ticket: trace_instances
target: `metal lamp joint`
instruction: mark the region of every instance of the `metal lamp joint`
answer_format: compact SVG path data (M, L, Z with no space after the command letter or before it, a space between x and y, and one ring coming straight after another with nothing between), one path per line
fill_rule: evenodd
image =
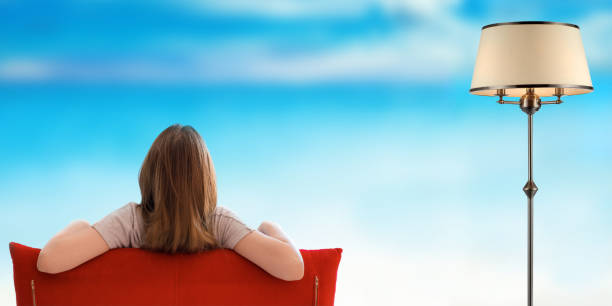
M563 102L561 98L564 94L564 88L555 88L555 94L553 95L557 97L557 100L547 101L542 101L536 93L534 88L527 88L525 94L521 97L519 101L504 100L503 96L507 96L505 89L497 89L497 95L499 98L497 102L500 104L512 104L519 105L524 112L528 114L533 114L538 111L543 104L560 104Z

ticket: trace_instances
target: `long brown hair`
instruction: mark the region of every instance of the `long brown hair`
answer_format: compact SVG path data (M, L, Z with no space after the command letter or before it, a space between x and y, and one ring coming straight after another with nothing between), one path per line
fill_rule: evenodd
M167 128L156 138L145 159L139 174L139 182L142 198L141 202L144 224L142 248L171 253L182 252L196 252L217 247L217 243L213 235L211 225L211 218L216 207L217 197L214 167L210 155L202 138L193 127L175 124Z

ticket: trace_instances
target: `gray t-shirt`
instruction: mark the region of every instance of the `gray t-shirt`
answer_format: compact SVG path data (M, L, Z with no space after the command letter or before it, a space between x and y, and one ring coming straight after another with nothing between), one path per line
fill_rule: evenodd
M138 248L142 245L143 230L143 219L140 205L136 203L130 202L107 215L102 219L94 224L93 228L98 231L111 249L118 248ZM231 249L245 236L253 230L246 225L232 212L228 209L217 205L212 217L212 227L215 238L220 247Z

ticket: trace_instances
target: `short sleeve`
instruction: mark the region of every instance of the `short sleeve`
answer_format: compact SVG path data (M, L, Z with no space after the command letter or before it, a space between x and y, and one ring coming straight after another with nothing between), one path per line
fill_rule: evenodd
M133 245L133 239L135 228L135 221L136 203L129 203L112 212L94 224L93 227L102 237L106 242L110 249L129 247L138 247Z
M226 208L219 206L217 206L215 213L213 217L214 233L216 239L221 248L233 249L238 242L248 234L254 230L250 228L236 216L233 212Z

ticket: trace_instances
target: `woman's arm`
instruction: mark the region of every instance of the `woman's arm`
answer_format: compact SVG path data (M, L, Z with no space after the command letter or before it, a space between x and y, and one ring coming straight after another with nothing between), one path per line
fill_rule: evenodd
M276 277L288 281L300 280L303 276L304 272L303 260L299 251L281 229L278 225L270 222L263 222L256 231L251 232L243 238L235 245L234 250L239 254L257 265L267 272Z
M108 246L104 240L95 229L90 226L86 221L79 220L73 222L64 229L58 233L44 246L39 255L37 263L37 267L39 271L53 274L63 272L71 269L109 250Z

